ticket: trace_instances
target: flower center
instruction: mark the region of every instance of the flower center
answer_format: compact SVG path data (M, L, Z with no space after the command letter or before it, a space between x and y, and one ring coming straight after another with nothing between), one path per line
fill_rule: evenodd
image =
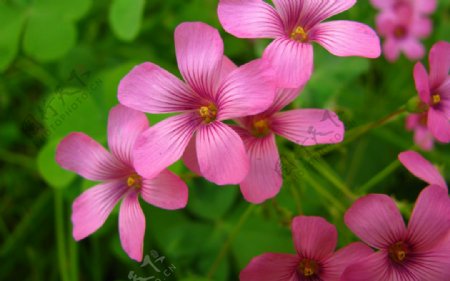
M291 33L290 38L296 41L302 42L303 43L308 41L308 35L306 31L305 31L303 27L299 26L298 25Z
M217 108L213 103L209 103L209 104L205 106L201 106L199 110L198 109L199 114L206 123L210 123L216 120L217 112Z
M133 173L128 177L127 182L128 187L129 187L137 189L141 188L142 182L142 177L137 174L138 173Z
M268 120L264 118L265 119L257 119L253 121L252 128L252 132L254 136L259 137L263 137L269 134L270 132L269 123L268 125Z
M310 277L315 275L318 273L319 267L317 263L313 260L307 259L302 259L297 268L297 272L300 276L305 277Z
M438 105L441 101L441 97L440 94L436 93L433 95L432 96L431 102L433 106L434 106Z
M388 250L389 256L394 262L399 263L403 263L406 258L409 251L408 245L402 241L400 241L390 246Z
M407 31L407 29L403 26L397 26L394 30L393 32L395 37L399 39L401 39L405 37L406 37Z

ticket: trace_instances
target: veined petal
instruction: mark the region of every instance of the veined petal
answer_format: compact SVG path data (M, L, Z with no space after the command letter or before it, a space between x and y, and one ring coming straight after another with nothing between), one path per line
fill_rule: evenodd
M437 185L447 189L447 185L444 178L433 164L431 163L418 153L413 151L407 151L399 154L398 158L401 162L412 174L426 182L431 185Z
M179 24L175 31L175 43L176 55L180 71L185 80L198 95L210 99L214 97L215 86L220 76L220 72L224 55L223 50L223 42L218 31L214 28L206 24L199 22L187 22Z
M331 53L337 56L358 56L370 58L376 58L380 56L381 52L380 42L379 38L373 29L366 25L358 22L339 20L341 21L332 21L318 24L310 33L310 40L318 42L321 45Z
M301 0L303 4L300 22L300 25L307 29L309 29L313 27L324 20L340 13L349 9L356 4L356 0Z
M408 229L409 242L414 246L415 251L428 250L434 247L438 243L445 238L450 231L450 202L447 189L436 185L432 185L422 190L418 198L409 222Z
M118 90L118 98L121 103L126 106L143 112L154 113L166 113L186 111L196 107L199 103L199 97L180 80L170 73L158 66L150 62L146 62L135 67L121 80Z
M264 254L256 257L251 260L247 267L242 270L240 274L240 281L287 281L297 281L296 276L296 268L300 260L297 255L284 254L268 253Z
M276 89L276 85L273 79L273 73L268 64L261 60L255 60L240 67L229 74L218 90L217 96L218 104L218 114L217 119L222 120L257 114L267 109L273 102Z
M430 100L430 95L431 97L428 75L425 68L422 63L418 62L415 65L414 70L414 74L415 86L420 98L424 103L429 104Z
M196 113L186 113L180 115L171 117L151 127L138 137L134 150L134 164L138 173L146 178L150 179L155 177L162 171L175 162L182 156L187 145L200 124L201 120Z
M287 34L293 30L298 24L301 17L302 9L304 1L279 0L272 0L272 1L284 24L285 30Z
M443 41L441 41L435 44L434 44L430 51L429 57L430 71L430 86L432 89L436 89L447 79L449 75L450 65L450 43Z
M164 209L173 210L183 208L186 206L188 199L188 187L177 175L173 173L168 170L165 170L151 180L145 179L144 178L143 183L141 190L141 195L144 200L150 204Z
M248 0L244 1L240 0L220 0L218 7L218 14L220 22L226 31L239 38L272 38L279 37L284 35L284 28L281 19L273 7L261 0Z
M315 109L298 109L277 113L272 116L272 123L271 128L275 133L288 139L300 145L307 146L320 144L337 143L342 142L344 135L344 126L335 113L327 110Z
M337 239L337 231L335 226L331 224L321 217L305 216L298 216L293 219L291 228L295 247L300 257L314 260L318 262L322 262L326 259L332 256L336 247Z
M435 138L439 141L443 143L449 143L450 141L450 124L449 119L446 115L445 112L440 111L433 108L430 108L428 112L428 127Z
M411 275L416 277L415 281L416 280L450 280L450 240L447 239L447 241L441 242L433 249L414 254L414 262L408 268L411 273Z
M74 172L85 178L93 181L117 179L128 175L130 169L125 164L121 162L107 151L99 144L94 140L85 134L76 132L70 134L61 141L56 150L56 162L63 168Z
M270 115L279 111L285 107L292 102L300 95L303 88L296 88L292 89L284 88L278 88L276 92L275 98L273 103L269 108L269 109L265 111L265 114Z
M228 76L230 74L235 70L238 69L238 66L226 56L224 56L222 62L220 74L220 79L219 77L217 86L220 86L221 84Z
M127 187L124 181L120 180L116 180L99 184L85 191L78 197L74 200L72 207L72 214L71 218L73 225L73 238L78 241L90 235L102 226L117 203L127 191Z
M271 43L265 50L263 54L263 60L268 61L275 72L277 84L278 87L283 88L293 88L302 87L310 79L313 68L313 49L311 44L298 42L290 39L278 38Z
M121 244L123 248L130 258L139 262L142 262L144 240L146 223L144 214L140 206L137 192L130 192L124 199L121 204L119 215L119 229Z
M339 250L332 256L323 263L322 269L320 273L322 280L339 280L339 279L343 272L348 266L353 264L367 257L373 253L372 249L366 245L360 242L356 242L350 244Z
M246 200L252 203L257 204L264 202L264 201L277 195L282 185L281 162L275 140L275 136L272 134L262 138L256 138L250 136L243 138L250 160L250 169L248 174L244 180L240 184L240 188L243 195Z
M380 194L371 194L358 199L346 212L344 220L349 229L354 233L362 240L370 246L379 249L385 249L391 245L406 238L406 228L402 217L394 201L386 195Z
M133 148L137 138L143 131L149 127L148 119L144 113L131 109L119 104L113 108L111 110L109 114L108 127L108 140L109 148L116 157L133 168L133 160L132 156Z
M217 121L215 122L201 126L198 131L196 137L196 145L198 161L201 173L206 179L219 185L234 184L240 183L247 175L249 168L249 162L243 142L237 133L227 125Z
M342 281L399 281L403 279L397 279L396 277L398 273L396 271L389 260L388 254L384 251L380 251L372 254L368 257L347 267L339 280Z
M184 153L182 157L182 159L187 168L188 168L193 172L201 177L201 173L200 168L198 163L196 145L196 139L194 136L189 142L188 146L186 148Z

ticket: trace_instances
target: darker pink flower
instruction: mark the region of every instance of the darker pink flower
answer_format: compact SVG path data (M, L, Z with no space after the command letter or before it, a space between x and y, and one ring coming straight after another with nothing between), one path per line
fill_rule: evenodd
M276 39L264 50L263 59L271 63L277 74L279 87L293 88L303 86L309 79L313 69L313 55L312 42L317 42L333 54L339 56L359 56L373 58L380 56L380 47L379 38L371 28L366 25L357 22L340 20L321 23L326 19L349 9L355 4L356 0L274 0L275 8L262 0L220 0L218 8L218 15L221 23L226 31L240 38L272 38Z
M439 141L445 143L450 143L450 78L449 74L450 66L450 43L441 41L435 44L432 48L429 55L429 72L428 74L423 64L419 62L414 66L414 74L415 84L421 103L418 108L426 112L427 126L433 136Z
M336 252L334 252L337 241L337 232L335 226L329 223L321 217L315 217L299 216L293 219L292 226L293 241L298 254L287 254L267 253L253 258L246 268L241 271L240 276L240 281L339 281L340 276L347 266L357 261L370 255L373 251L362 243L358 242L352 243Z
M436 8L436 0L371 0L372 5L377 8L383 11L391 10L400 8L405 5L411 6L414 11L414 13L422 15L428 15L434 12Z
M152 177L180 158L191 140L196 143L199 168L206 179L218 184L237 184L248 174L248 159L243 142L237 133L222 120L256 114L266 109L273 101L275 90L272 72L260 61L254 61L238 68L223 55L223 42L217 30L203 23L183 23L175 30L175 48L179 68L185 83L153 63L144 63L136 67L120 81L118 97L121 103L137 110L152 113L167 113L180 112L181 114L168 118L145 131L137 141L135 149L135 165L138 172L147 177Z
M427 112L416 114L410 114L406 119L406 126L407 130L414 132L414 141L417 146L426 151L432 150L434 147L434 143L435 139L428 128L427 124L428 116Z
M418 153L414 151L407 151L400 153L398 157L400 161L412 174L426 182L431 185L435 185L440 186L447 189L447 185L445 180L436 167L422 156Z
M345 222L350 229L368 245L379 250L347 268L342 275L341 281L397 281L401 280L408 281L437 281L450 280L450 216L450 202L447 189L436 185L431 185L423 190L419 196L407 227L394 201L386 195L378 194L367 195L355 202L345 215Z
M72 217L74 238L78 241L90 235L102 226L117 203L122 200L119 215L119 230L122 247L131 258L138 261L142 260L145 229L146 224L144 215L138 200L139 194L148 203L161 208L170 210L183 208L187 205L188 192L187 185L177 176L166 169L152 178L144 177L136 171L133 165L133 157L132 150L138 135L149 127L147 117L143 113L118 105L110 111L108 123L108 142L111 154L93 139L82 133L72 133L62 140L56 151L56 160L61 167L75 172L88 180L102 182L81 194L73 203Z

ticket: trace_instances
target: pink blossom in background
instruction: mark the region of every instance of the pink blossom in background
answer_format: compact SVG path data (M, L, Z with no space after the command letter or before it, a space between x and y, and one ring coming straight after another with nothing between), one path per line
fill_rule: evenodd
M422 15L428 15L434 12L436 8L436 0L370 0L370 1L374 7L379 9L382 11L393 10L398 9L405 6L409 6L413 9L414 13Z
M435 140L433 136L427 126L427 118L428 120L427 112L417 114L410 114L406 119L406 126L407 130L414 132L414 140L415 144L421 148L422 150L429 151L433 149Z
M299 145L308 146L322 144L338 143L342 141L344 137L344 126L335 113L327 110L315 109L298 109L281 112L280 111L297 97L299 93L299 89L279 89L274 102L270 108L264 112L259 114L237 119L236 121L241 127L234 127L243 140L250 159L250 167L249 172L245 179L240 183L240 188L243 195L246 200L252 203L260 203L277 195L281 187L282 183L281 161L275 140L275 135L279 135ZM185 158L188 167L196 166L194 158Z
M368 256L374 252L371 249L360 242L352 243L334 253L337 242L337 232L335 226L329 223L321 217L298 216L293 219L292 226L292 234L297 254L288 254L266 253L252 259L245 269L240 272L240 281L319 281L339 281L340 276L347 266L355 262Z
M378 194L370 194L356 201L350 209L345 213L345 221L348 227L360 238L370 246L380 250L348 267L342 275L341 281L397 281L401 280L408 281L437 281L450 280L450 202L447 189L437 185L431 185L422 191L417 200L407 227L404 222L402 216L393 199L386 195Z
M121 200L119 216L119 230L122 247L131 258L141 262L143 254L143 243L146 224L144 215L139 203L139 195L148 203L160 208L172 210L186 207L188 196L188 188L180 178L168 170L164 170L153 178L147 178L136 172L133 163L133 155L132 150L138 135L149 127L146 114L119 105L110 110L108 125L108 142L111 154L93 139L82 133L72 133L62 140L56 151L56 160L61 167L74 172L89 180L103 182L83 192L74 202L72 210L73 236L78 241L90 235L102 226L117 203Z
M349 9L355 4L357 0L295 0L273 0L275 8L262 0L219 0L218 15L221 23L226 31L239 38L272 38L276 39L264 50L263 59L269 61L277 74L279 86L285 88L296 88L304 84L309 80L313 70L313 53L312 42L317 42L334 55L339 56L359 56L371 58L377 58L380 54L380 45L378 35L369 27L361 23L343 20L326 22L321 22L324 20Z
M171 164L180 159L189 143L194 141L197 148L196 154L201 174L208 180L220 185L227 184L236 184L242 181L248 173L249 162L243 142L237 133L229 126L221 121L256 114L265 110L272 104L275 92L275 84L272 71L261 61L254 61L237 68L223 53L223 42L217 30L203 23L182 23L175 30L175 48L179 69L186 83L154 64L148 62L137 66L120 81L118 97L121 103L137 110L152 113L180 113L161 122L145 131L137 141L134 154L136 170L144 176L152 177Z
M412 174L428 183L428 184L440 186L448 190L445 179L443 177L436 167L422 156L418 153L414 151L406 151L401 153L400 153L398 157L400 161Z
M414 68L414 76L415 84L421 103L418 107L426 114L427 126L434 138L443 143L450 143L450 78L449 74L450 66L450 43L442 41L433 45L429 55L429 73L427 73L424 65L418 61Z

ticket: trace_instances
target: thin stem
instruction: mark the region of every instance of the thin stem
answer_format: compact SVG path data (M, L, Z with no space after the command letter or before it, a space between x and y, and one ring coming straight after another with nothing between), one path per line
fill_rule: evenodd
M64 223L64 211L63 205L64 205L62 192L59 190L55 190L55 226L57 243L58 259L59 269L62 281L70 281L67 268L68 263L67 262L67 258L65 238Z
M251 204L247 207L246 211L242 214L238 222L233 229L228 237L228 238L225 243L222 247L218 255L214 261L207 275L207 279L212 280L212 278L216 272L221 262L228 252L229 249L231 245L241 228L245 223L253 211L256 205Z
M32 158L25 155L1 149L0 150L0 160L8 163L11 164L17 165L30 170L36 170L36 167L35 162Z
M294 185L292 184L291 184L289 189L290 189L292 195L295 203L298 214L299 215L303 214L302 206L301 204L300 195L298 191Z
M365 184L358 188L359 193L360 193L364 194L369 192L372 188L378 184L384 179L392 173L399 167L401 166L401 162L396 159L368 181Z

